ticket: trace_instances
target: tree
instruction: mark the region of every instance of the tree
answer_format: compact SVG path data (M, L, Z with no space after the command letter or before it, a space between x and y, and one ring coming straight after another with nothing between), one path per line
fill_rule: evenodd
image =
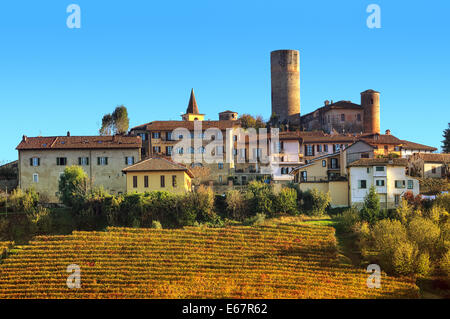
M360 212L361 218L363 220L368 222L372 224L376 221L382 218L381 214L380 201L378 195L374 186L372 186L369 191L364 200L364 204L363 207Z
M102 119L102 125L99 131L101 135L123 134L127 133L129 126L129 120L127 110L125 106L121 105L116 107L116 108L112 114L105 114Z
M442 149L443 153L450 153L450 123L448 123L448 128L444 130L443 135L444 139L442 142Z
M193 185L197 186L207 181L211 178L211 171L209 167L197 165L190 168L191 171L194 176L193 181Z
M87 186L88 176L80 166L73 165L66 168L61 176L59 181L59 185L60 199L62 203L70 207L75 207L80 204L80 201L84 199L87 193Z
M243 128L256 128L254 129L264 128L267 126L266 125L262 117L262 116L259 115L255 117L249 114L242 114L240 117L240 122Z

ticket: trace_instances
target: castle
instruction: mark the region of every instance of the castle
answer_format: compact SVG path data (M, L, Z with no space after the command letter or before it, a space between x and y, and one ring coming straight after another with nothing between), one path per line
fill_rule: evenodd
M323 131L327 133L337 132L338 133L380 133L380 93L373 90L367 90L361 93L361 103L357 104L347 101L339 101L334 103L329 101L325 101L323 106L305 115L301 116L300 91L300 62L299 51L295 50L278 50L271 52L271 87L272 117L280 124L288 124L300 126L301 130L308 131Z

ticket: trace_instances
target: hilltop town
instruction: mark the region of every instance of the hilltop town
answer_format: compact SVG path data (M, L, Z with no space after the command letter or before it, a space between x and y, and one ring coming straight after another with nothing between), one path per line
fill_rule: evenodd
M330 193L332 207L346 207L361 203L372 185L377 186L377 191L386 208L398 207L401 196L408 191L416 195L420 193L418 178L442 178L448 176L449 155L436 153L436 148L405 140L392 134L390 130L380 133L380 124L382 112L379 92L369 89L361 93L360 105L349 101L326 101L314 111L303 115L300 111L300 77L299 52L294 50L280 50L271 52L272 115L268 123L262 123L267 133L280 129L276 137L267 136L268 141L264 145L256 130L255 143L249 142L248 125L236 111L226 110L218 114L218 120L205 120L205 114L201 113L192 89L186 112L179 121L155 120L132 128L125 134L106 136L71 136L69 132L62 136L42 137L29 137L24 135L17 147L18 160L4 167L17 167L17 186L22 189L32 188L56 202L59 198L58 189L59 178L67 166L80 165L88 175L90 185L101 186L109 192L116 194L162 190L181 192L192 190L194 176L197 171L196 181L212 187L216 193L225 193L228 188L245 185L252 180L261 180L274 184L296 183L303 192L315 188ZM205 146L213 139L204 137L209 128L218 130L223 144L213 149L213 155L222 157L213 162L205 160ZM192 146L178 147L180 139L173 133L175 129L184 129L189 132ZM174 154L184 154L183 163L173 162ZM16 185L8 183L10 191ZM195 132L195 124L201 129Z
M0 298L399 298L418 298L425 291L448 298L450 289L450 197L449 193L450 153L437 153L437 148L404 139L380 128L383 112L380 92L370 89L363 91L359 103L348 101L325 101L313 112L301 114L299 50L277 50L270 53L271 91L271 117L266 121L240 110L224 110L218 114L218 120L204 120L208 110L198 105L192 88L184 113L178 121L151 118L130 129L126 107L122 106L103 117L100 135L74 136L69 132L59 136L23 136L16 146L19 160L0 166ZM384 277L382 287L366 279L367 264ZM66 271L77 273L83 266L83 283L67 280L67 288L62 284ZM417 278L427 278L433 285L418 287ZM171 111L176 114L186 106Z

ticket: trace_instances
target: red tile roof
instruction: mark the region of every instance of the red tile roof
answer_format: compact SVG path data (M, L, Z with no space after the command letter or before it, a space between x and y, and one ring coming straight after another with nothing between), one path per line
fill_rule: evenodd
M129 172L136 172L157 171L184 171L192 178L194 177L193 173L185 166L179 163L177 163L168 158L158 157L155 157L143 160L135 164L125 168L122 171L126 173Z
M24 137L20 143L16 148L18 150L32 150L63 149L121 149L140 148L142 144L141 138L138 136L121 136L117 135L115 136L65 136L43 137Z
M155 121L132 128L131 131L140 129L140 130L144 129L148 131L172 131L177 128L185 128L191 131L195 130L194 129L194 121ZM240 121L226 120L222 121L200 121L202 125L202 130L210 128L218 128L221 130L226 130L227 128L240 127Z
M437 153L433 154L427 153L414 153L414 158L418 158L422 159L426 162L441 163L450 163L450 153Z
M392 159L386 158L371 158L369 159L360 159L356 161L349 164L349 167L356 166L362 167L380 165L401 166L405 166L405 168L408 164L408 160L404 158L396 158Z
M421 150L432 151L436 151L437 149L437 148L421 144L413 142L408 141L406 140L402 140L403 144L403 148L413 150Z

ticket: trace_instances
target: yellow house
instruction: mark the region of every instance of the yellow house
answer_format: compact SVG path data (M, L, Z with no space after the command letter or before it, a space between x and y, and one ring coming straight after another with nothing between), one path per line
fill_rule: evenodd
M182 165L165 158L158 158L154 157L141 161L122 170L126 175L126 184L128 193L135 192L142 193L152 191L166 191L178 193L191 191L191 179L194 177L191 171L186 167Z

